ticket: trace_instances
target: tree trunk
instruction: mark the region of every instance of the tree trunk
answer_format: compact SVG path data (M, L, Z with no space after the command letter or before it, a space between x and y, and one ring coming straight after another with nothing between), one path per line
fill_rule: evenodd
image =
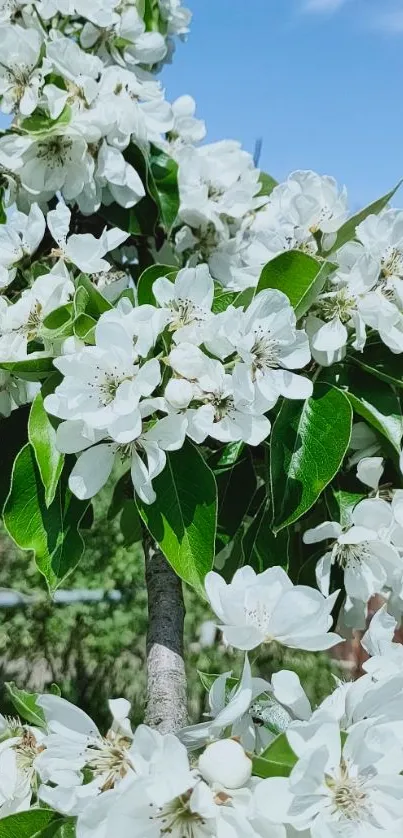
M174 732L187 724L187 698L186 679L183 652L183 630L185 611L181 581L176 575L163 555L148 534L144 534L144 546L148 600L147 665L147 701L145 723L163 733Z

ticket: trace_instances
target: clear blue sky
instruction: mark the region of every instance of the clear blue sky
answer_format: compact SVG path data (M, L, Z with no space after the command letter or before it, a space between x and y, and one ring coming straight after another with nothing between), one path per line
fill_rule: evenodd
M163 77L169 99L188 92L198 101L198 115L206 119L210 141L228 137L239 139L252 152L256 138L264 138L260 166L278 179L297 168L310 168L333 175L348 187L354 209L389 190L403 175L403 0L186 0L194 13L191 31L187 44L179 44L172 65L164 70Z

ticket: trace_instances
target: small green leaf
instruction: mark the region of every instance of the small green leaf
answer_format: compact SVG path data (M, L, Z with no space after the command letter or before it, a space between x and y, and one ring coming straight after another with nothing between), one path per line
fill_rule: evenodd
M3 369L24 380L31 381L39 381L45 378L52 372L54 372L53 362L53 358L46 353L39 352L32 356L27 355L27 358L19 361L1 362L0 369Z
M62 112L56 120L52 120L47 114L38 110L31 116L24 119L21 124L21 128L25 131L32 134L50 135L58 131L60 127L68 124L71 119L71 111L70 107L66 105Z
M347 395L335 387L316 383L313 396L303 403L289 400L284 401L273 426L270 443L271 453L271 478L273 513L273 531L277 532L294 522L309 510L340 468L350 441L352 424L352 411Z
M150 155L150 168L157 194L161 220L166 232L170 233L178 215L180 203L178 184L178 165L175 160L167 155L164 151L151 144Z
M327 279L334 269L334 265L327 262L320 262L311 256L300 251L292 250L281 254L266 264L261 273L257 288L256 293L267 288L280 290L287 295L298 319L304 315L322 290Z
M355 493L339 490L333 490L333 496L337 505L339 513L338 517L340 523L343 528L346 527L351 526L352 522L352 514L355 507L359 502L367 496L366 494Z
M53 502L58 482L62 473L64 462L64 456L56 448L56 432L43 405L43 395L39 392L33 401L29 417L28 430L29 440L33 448L40 475L45 491L45 501L47 508Z
M253 758L253 775L264 779L270 777L289 777L293 768L297 762L297 758L289 744L286 735L282 733L267 747L260 756Z
M156 279L163 277L169 277L173 282L176 275L175 266L159 265L153 265L145 269L138 280L137 291L138 305L148 304L155 305L156 303L152 290L152 287Z
M42 710L37 704L38 694L31 693L18 689L13 681L5 684L8 695L13 705L21 719L40 728L45 727L45 717Z
M74 308L73 303L68 303L54 310L44 318L40 331L40 336L44 339L54 340L71 336L73 332Z
M357 226L363 222L369 215L378 214L384 209L400 187L403 181L399 181L399 183L388 193L371 204L347 220L338 231L336 240L332 248L328 253L334 252L351 240L355 239Z
M261 185L261 189L259 195L269 196L278 184L278 183L272 176L265 172L261 171L259 177L259 181Z
M96 319L85 313L83 313L78 316L74 322L74 334L80 339L84 341L88 344L95 345L95 330L97 323Z
M209 692L214 683L220 675L215 673L207 673L197 669L197 673L204 688ZM226 683L227 690L231 690L239 684L239 678L228 677Z
M240 458L245 447L245 443L241 441L231 443L227 443L223 448L219 450L215 463L214 468L222 470L222 469L231 468L238 460Z
M216 283L215 288L212 309L214 313L219 313L226 310L228 306L233 304L237 294L234 292L224 288L220 285Z
M76 281L76 287L77 291L82 288L87 292L88 298L85 310L85 313L98 320L101 314L113 308L112 304L98 291L87 275L82 273L78 277Z
M136 499L140 514L151 534L178 575L186 582L204 595L203 583L206 573L211 570L213 564L216 533L217 511L217 489L214 476L196 447L187 440L182 450L167 454L167 464L164 470L153 482L157 498L153 505L147 505Z
M55 590L71 571L77 566L84 549L84 543L78 529L89 502L80 502L67 488L67 474L65 469L61 477L53 503L47 508L45 501L45 492L40 476L32 446L28 443L19 453L14 464L10 491L5 504L3 516L6 529L10 536L21 549L34 551L37 568L44 576L51 591Z

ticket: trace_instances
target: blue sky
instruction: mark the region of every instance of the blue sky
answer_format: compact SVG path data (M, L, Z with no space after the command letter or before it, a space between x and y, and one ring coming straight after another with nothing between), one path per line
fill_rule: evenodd
M187 0L195 15L187 44L178 44L173 64L164 70L163 77L169 99L188 92L198 101L198 115L206 120L211 141L228 137L239 139L252 152L256 138L264 138L260 166L278 179L297 168L310 168L333 175L348 187L354 209L388 191L403 175L403 0Z

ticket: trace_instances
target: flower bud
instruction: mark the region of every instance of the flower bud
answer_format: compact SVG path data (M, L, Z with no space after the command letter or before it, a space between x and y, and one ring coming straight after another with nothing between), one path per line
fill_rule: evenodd
M249 781L252 771L252 763L240 744L234 740L230 739L226 739L208 745L199 759L199 770L202 776L207 782L219 784L229 789L234 789L242 787Z
M193 388L190 382L183 379L171 379L168 383L165 390L165 398L173 408L179 410L185 408L187 408L193 397Z

